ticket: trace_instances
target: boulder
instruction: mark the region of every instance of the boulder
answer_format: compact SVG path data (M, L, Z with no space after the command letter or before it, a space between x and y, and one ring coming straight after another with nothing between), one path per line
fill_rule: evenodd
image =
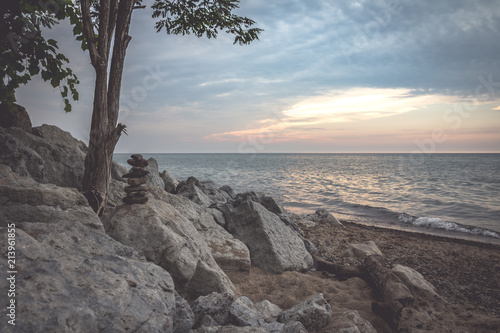
M207 181L201 181L199 182L199 186L204 193L209 197L212 202L217 203L225 203L232 200L232 198L230 194L226 191L221 189L215 182L209 180ZM228 186L226 184L226 188L230 193L232 189L228 190Z
M0 203L1 207L0 222L0 226L5 226L9 223L13 223L30 221L40 223L57 224L63 222L80 222L95 229L103 230L102 224L99 219L90 207L85 197L74 188L64 188L51 184L41 184L30 178L20 176L12 171L10 167L5 165L0 165Z
M332 315L332 310L330 306L324 298L322 293L320 293L313 298L296 305L290 309L281 313L277 320L282 323L287 323L293 321L300 321L307 330L316 331L327 325Z
M78 222L40 223L23 223L16 223L16 242L23 245L16 248L17 262L16 289L20 291L16 295L17 311L16 330L22 332L94 332L106 330L112 332L136 331L145 332L175 332L173 328L180 324L176 321L176 304L182 303L175 297L174 284L169 274L158 266L142 260L136 251L115 241L100 231L91 229ZM4 332L9 331L6 320L1 320L0 330ZM6 279L2 279L0 286L3 290L7 290ZM7 271L3 260L0 266L3 271ZM188 327L187 323L183 321L181 326Z
M263 301L256 303L255 302L255 307L258 311L263 317L266 322L271 322L276 321L278 317L281 313L282 311L280 307L272 303L267 300L263 300Z
M7 235L7 229L16 228L16 306L16 330L22 332L89 332L102 331L119 332L128 331L151 332L188 332L192 325L192 313L187 302L175 293L173 281L169 273L153 263L147 262L132 248L121 244L105 234L100 220L87 204L85 198L75 189L58 187L52 184L40 184L30 178L20 176L12 172L8 166L0 165L0 234ZM0 331L6 332L12 329L5 319L0 324ZM7 279L0 279L1 290L8 290ZM0 266L1 271L7 272L7 260L2 260Z
M160 178L164 181L165 186L164 189L168 192L174 194L176 193L176 189L179 183L176 179L174 179L165 169L163 172L159 174Z
M0 126L5 128L16 127L21 129L26 132L31 133L32 128L32 124L29 115L24 107L14 103L10 106L6 103L2 103L0 106Z
M195 327L203 326L201 322L203 318L208 316L218 325L226 325L229 321L229 309L234 300L234 295L231 293L223 293L223 294L214 292L208 295L199 297L192 303L191 307L195 315L199 320Z
M44 161L40 155L34 150L25 144L20 140L10 133L13 132L22 131L18 129L12 130L7 130L0 127L0 163L10 166L14 172L22 176L26 176L32 178L37 181L44 183L49 182L45 176L45 170Z
M276 214L272 213L260 204L250 200L242 201L238 206L225 205L223 211L228 230L235 237L243 242L249 248L252 265L256 266L265 272L274 273L281 273L287 270L306 270L313 266L313 259L306 249L303 242L298 235L282 222Z
M28 133L18 128L2 129L3 134L14 138L23 145L37 152L43 161L44 175L48 182L64 187L72 187L81 190L84 167L84 162L86 147L84 143L75 139L67 132L61 130L55 126L43 125L32 129L34 134ZM26 161L23 162L17 161L17 163L31 163L31 159L20 156ZM11 162L7 164L17 171ZM3 159L1 163L6 163ZM28 170L33 169L28 166Z
M350 244L346 250L343 254L344 257L357 258L361 260L364 260L367 256L372 255L378 255L383 256L382 252L381 251L376 244L372 241L368 241L367 243L361 244Z
M229 308L229 319L231 323L235 325L240 327L247 326L259 327L263 326L267 323L261 313L257 310L252 301L246 296L242 296L237 299L233 302Z
M415 298L432 299L435 297L439 297L433 285L426 280L419 272L409 267L398 264L393 267L392 271L406 286L410 291Z
M163 180L160 176L160 174L158 169L158 165L157 161L153 158L150 158L146 161L148 161L148 166L144 168L147 171L149 171L149 175L148 180L145 185L156 186L162 188L160 189L165 189L165 184Z
M167 202L180 212L184 217L188 219L202 236L209 247L214 258L218 265L225 271L249 271L251 262L250 259L250 253L246 245L228 232L214 220L214 209L206 208L196 204L184 197L167 193L154 187L151 192L156 199Z
M308 331L307 331L302 323L298 321L292 321L285 324L280 332L281 333L308 333Z
M197 204L202 206L207 207L213 204L212 200L204 193L200 186L200 182L194 177L190 177L185 181L183 181L178 184L176 191L177 194L185 197Z
M111 175L112 179L125 183L127 182L122 176L126 174L128 171L126 167L122 166L114 161L112 163L111 171Z
M228 326L226 326L220 327L222 326L208 327L201 327L196 330L192 331L192 333L270 333L266 328L256 327L249 327L251 326L244 327L230 326L232 325Z
M101 218L108 234L117 241L135 248L149 260L166 269L172 276L176 285L176 289L183 297L194 299L201 295L206 295L214 292L227 293L233 293L234 287L229 279L216 263L207 244L202 236L188 219L167 202L153 198L143 205L122 205L112 209L108 209ZM166 194L164 190L158 189Z

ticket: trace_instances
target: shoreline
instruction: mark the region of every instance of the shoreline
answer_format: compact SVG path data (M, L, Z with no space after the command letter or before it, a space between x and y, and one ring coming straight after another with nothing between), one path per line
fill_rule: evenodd
M500 239L492 237L453 231L444 230L440 229L422 228L415 226L397 226L372 224L368 222L365 223L351 220L340 219L338 220L344 224L357 226L362 228L375 229L382 231L389 231L397 233L404 233L418 236L435 238L437 240L441 240L465 244L469 244L481 246L483 245L498 249L500 252Z

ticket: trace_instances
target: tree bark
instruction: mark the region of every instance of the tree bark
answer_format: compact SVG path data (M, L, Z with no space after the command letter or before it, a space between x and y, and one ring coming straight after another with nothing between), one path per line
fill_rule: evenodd
M122 133L125 129L125 125L117 124L119 112L119 101L126 49L131 38L128 34L133 7L135 0L100 0L99 32L96 40L90 13L90 5L89 0L81 0L81 6L84 31L89 50L91 62L95 70L96 79L89 145L88 151L85 160L85 170L83 180L83 192L92 208L100 217L103 213L107 203L107 196L111 175L111 168L114 149ZM109 57L113 32L114 36L113 56L109 65ZM110 69L108 77L108 64Z

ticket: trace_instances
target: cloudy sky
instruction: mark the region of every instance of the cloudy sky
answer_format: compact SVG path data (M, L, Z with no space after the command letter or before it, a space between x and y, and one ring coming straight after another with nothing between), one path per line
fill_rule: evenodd
M122 90L120 121L128 126L128 136L122 136L115 152L225 152L229 153L314 152L500 152L500 7L497 1L457 0L426 1L372 0L242 0L237 14L253 18L264 31L257 41L248 46L233 45L231 36L223 33L216 39L201 39L191 36L172 36L155 32L151 9L135 10L133 17ZM71 34L71 26L63 23L46 35L58 40L62 53L67 55L80 80L80 98L70 114L65 114L58 91L37 78L17 92L18 103L26 107L35 126L43 123L56 124L86 142L90 126L94 77L88 54L81 51Z

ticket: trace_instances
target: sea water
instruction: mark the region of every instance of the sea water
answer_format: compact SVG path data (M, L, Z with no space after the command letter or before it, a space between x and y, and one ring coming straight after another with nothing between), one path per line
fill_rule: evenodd
M320 208L326 208L338 218L355 222L397 227L409 226L418 230L444 230L500 239L500 154L143 154L145 158L154 157L158 162L160 171L167 170L175 179L184 180L193 175L200 180L211 180L221 185L230 185L236 192L260 191L276 198L292 213L311 213ZM125 166L129 154L115 154L115 160Z

